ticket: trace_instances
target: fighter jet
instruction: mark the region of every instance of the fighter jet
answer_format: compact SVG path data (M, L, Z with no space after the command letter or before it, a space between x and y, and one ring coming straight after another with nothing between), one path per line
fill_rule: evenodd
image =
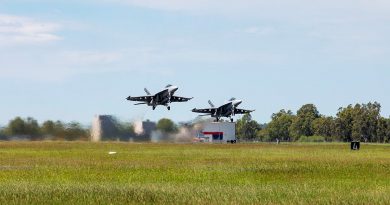
M171 109L170 104L173 102L186 102L192 99L193 98L190 98L174 96L174 94L178 89L178 87L176 86L171 85L167 85L164 90L161 91L154 95L151 95L147 88L144 88L145 93L146 91L147 96L133 97L130 96L126 98L127 100L141 102L134 105L140 105L145 104L152 107L154 111L158 105L162 105L167 107L168 111L169 110Z
M201 109L193 109L192 112L199 113L208 113L200 116L205 116L212 115L210 116L216 118L216 122L219 122L220 118L225 117L231 118L230 119L232 123L233 121L233 117L237 114L244 114L252 112L256 110L248 110L240 109L236 108L242 103L242 100L238 100L235 98L231 98L228 102L221 106L217 108L214 105L209 99L208 103L210 104L211 108Z

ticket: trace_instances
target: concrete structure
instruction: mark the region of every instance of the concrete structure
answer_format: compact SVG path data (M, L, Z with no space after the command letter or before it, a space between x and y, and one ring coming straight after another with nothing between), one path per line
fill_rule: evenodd
M136 132L136 134L132 139L133 141L150 142L152 139L152 132L156 130L156 126L157 126L155 122L149 121L144 121L141 123L140 124L142 127L137 128L142 132ZM134 124L138 124L139 123L136 123Z
M114 117L109 115L96 115L93 120L91 131L91 141L96 142L108 140L115 140L119 138L119 130L117 126L117 123Z
M96 115L93 120L91 131L91 141L95 142L104 141L142 141L147 142L151 141L151 137L152 133L156 128L156 123L149 121L141 122L143 121L135 122L133 124L135 131L135 133L121 129L121 125L113 116L109 115Z
M227 122L208 122L210 123L205 123L200 137L204 138L204 142L221 143L236 143L237 141L235 133L236 133L236 125L235 123Z

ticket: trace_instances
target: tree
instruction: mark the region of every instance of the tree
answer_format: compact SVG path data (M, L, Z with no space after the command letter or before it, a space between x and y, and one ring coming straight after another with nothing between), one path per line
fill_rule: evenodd
M271 140L269 138L268 128L267 130L267 128L263 128L259 130L258 130L256 134L257 138L258 139L263 142Z
M29 117L25 120L20 117L16 117L16 118L10 121L7 128L6 129L5 134L12 136L23 135L30 136L32 140L39 140L40 138L40 131L38 122L33 118Z
M40 140L42 139L40 135L40 128L38 122L38 121L31 117L28 117L25 123L26 134L31 136L31 140Z
M162 133L167 134L178 132L176 131L178 130L175 124L172 120L165 118L161 119L160 119L157 124L157 130L160 130Z
M314 132L312 128L312 124L314 120L320 117L319 113L315 105L311 104L306 104L301 107L297 112L297 116L292 123L291 128L290 130L292 135L297 138L301 136L311 136L315 133Z
M55 131L54 133L55 139L60 140L65 140L66 134L66 129L65 124L61 121L57 120L55 123L55 129L54 127Z
M289 129L295 117L291 111L289 109L287 112L284 110L282 110L277 113L272 114L272 119L270 123L268 125L266 129L269 136L270 140L281 139L279 140L290 141L291 139Z
M118 127L120 139L122 141L129 141L130 138L135 135L134 129L134 125L131 123L118 123Z
M20 117L16 117L16 118L10 121L6 129L6 134L11 136L14 135L26 135L26 128L25 121Z
M340 136L342 141L361 140L373 142L377 141L377 137L378 125L380 118L380 111L381 107L379 103L375 102L374 103L362 104L357 104L354 106L350 105L345 108L340 108L337 114L336 125L336 133Z
M236 130L237 138L240 139L253 140L257 138L257 133L260 129L261 131L261 126L254 120L253 120L251 115L248 113L249 114L245 114L242 118L237 121L236 126Z
M41 132L43 135L50 136L54 136L56 133L56 127L54 122L50 120L46 121L42 124L41 128Z
M322 116L322 117L315 119L312 123L312 127L314 135L321 136L325 137L325 140L328 141L332 141L332 137L334 132L335 125L334 118L332 117L328 117Z
M6 130L2 127L0 127L0 140L6 140L7 138L6 134Z
M378 120L377 133L377 142L380 143L385 143L389 137L387 132L389 124L388 123L388 119L382 117Z
M380 114L381 109L381 105L379 103L375 102L373 103L363 104L363 110L366 128L365 133L364 131L365 139L366 139L371 142L376 142L378 141L377 137L378 137L377 133L378 127L378 123L381 117Z
M68 124L65 131L66 135L65 134L65 139L69 141L80 140L80 139L84 140L88 139L88 132L82 128L82 126L77 122L72 122Z
M390 142L390 118L388 118L387 120L386 118L387 124L386 134L387 138L386 140L389 144Z
M352 105L349 105L345 108L340 107L336 116L337 116L336 120L335 121L335 136L336 134L338 140L343 141L351 141L352 137L352 129L354 117Z

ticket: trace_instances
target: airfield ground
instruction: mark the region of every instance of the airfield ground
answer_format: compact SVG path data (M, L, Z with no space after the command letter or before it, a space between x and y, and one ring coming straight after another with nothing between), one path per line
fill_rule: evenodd
M349 151L349 144L283 144L279 145L263 144L212 145L208 144L138 144L116 143L58 142L0 142L0 204L168 204L317 204L390 204L390 145L371 145L363 144L361 151ZM108 152L118 152L109 156Z

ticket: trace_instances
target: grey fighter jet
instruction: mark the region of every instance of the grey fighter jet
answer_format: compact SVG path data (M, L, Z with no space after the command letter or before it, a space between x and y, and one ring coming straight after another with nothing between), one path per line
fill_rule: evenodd
M205 116L212 115L210 116L216 118L216 122L217 122L221 119L219 118L225 117L230 118L231 122L233 122L233 117L237 114L244 114L252 112L256 110L248 110L240 109L236 108L242 103L242 100L238 100L234 98L231 98L228 102L219 107L215 107L213 103L210 100L208 101L211 107L212 108L200 109L193 109L192 112L199 113L205 113L205 115L201 115L201 116Z
M144 104L152 107L154 111L158 105L166 106L169 111L171 109L170 104L174 102L186 102L192 99L193 98L190 98L174 96L174 94L178 89L178 87L176 86L171 85L167 85L164 90L161 91L154 95L150 95L152 94L145 88L144 91L146 92L147 96L132 97L130 96L126 98L127 100L132 101L141 102L134 105L142 105Z

